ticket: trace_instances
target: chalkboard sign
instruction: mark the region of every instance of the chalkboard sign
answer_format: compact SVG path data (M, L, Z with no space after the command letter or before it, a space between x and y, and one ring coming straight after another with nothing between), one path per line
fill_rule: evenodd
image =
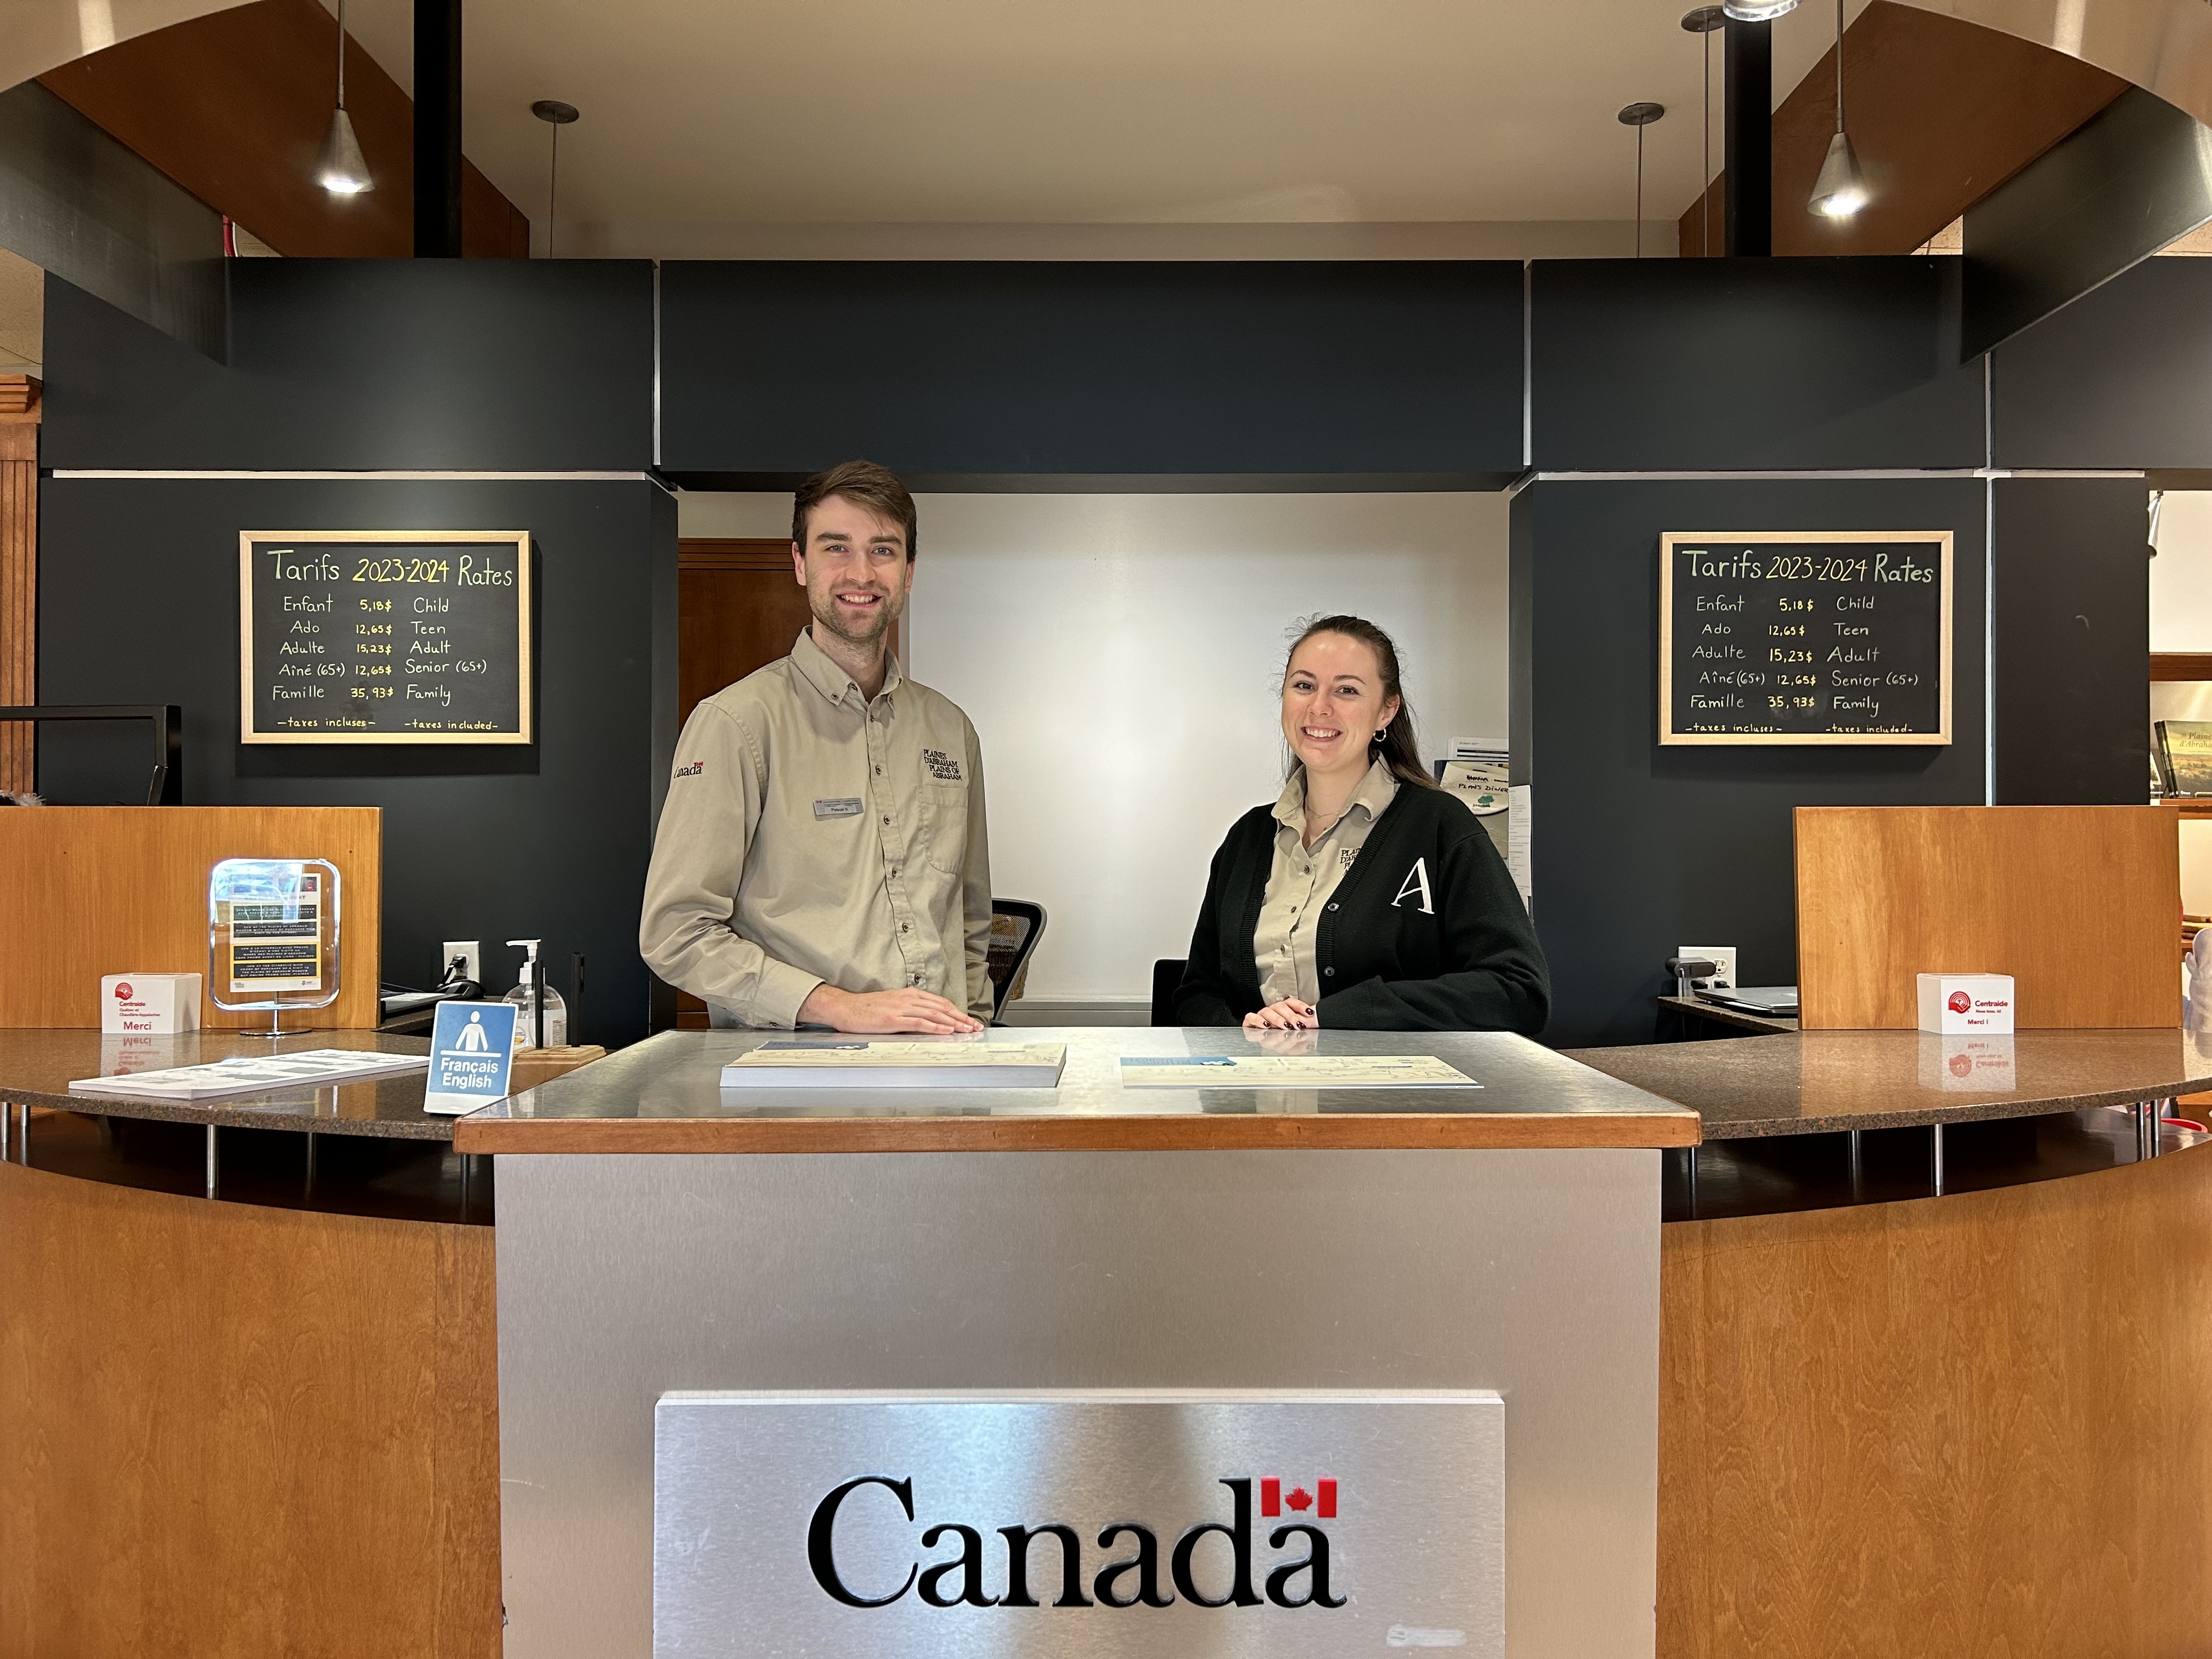
M527 532L242 532L240 579L242 741L248 744L527 744L532 740L529 536Z
M1668 532L1660 538L1659 739L1662 744L1945 744L1952 742L1952 532Z

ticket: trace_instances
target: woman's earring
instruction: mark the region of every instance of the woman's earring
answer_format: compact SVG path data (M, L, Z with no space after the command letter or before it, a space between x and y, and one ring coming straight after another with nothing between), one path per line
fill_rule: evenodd
M1383 742L1387 737L1387 728L1376 732L1374 741L1378 744Z

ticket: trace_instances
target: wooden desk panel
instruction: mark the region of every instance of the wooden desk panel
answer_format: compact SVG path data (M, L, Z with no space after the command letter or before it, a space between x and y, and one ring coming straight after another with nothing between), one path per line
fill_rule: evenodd
M1658 1644L1659 1659L1945 1659L1967 1654L2096 1659L2203 1653L2212 1623L2212 1423L2198 1407L2212 1385L2212 1146L2117 1169L2007 1189L1804 1213L1668 1224L1662 1228Z
M380 906L380 810L371 807L208 807L0 808L0 1028L96 1028L100 1024L98 980L115 972L207 972L207 884L213 865L228 857L323 858L336 865L342 877L342 991L331 1008L287 1015L288 1026L372 1030L379 1022ZM206 998L203 985L202 1025L225 1028L267 1024L268 1015L222 1013Z
M2180 912L2178 818L2172 806L1995 807L1797 808L1795 821L1801 1023L1803 1029L1916 1029L1917 973L2000 972L2014 977L2019 1028L2178 1027L2181 1001L2172 945Z
M496 1659L501 1644L493 1230L279 1210L141 1191L0 1164L0 1259L9 1265L0 1329L0 1655L143 1655L154 1659L310 1655L320 1659Z

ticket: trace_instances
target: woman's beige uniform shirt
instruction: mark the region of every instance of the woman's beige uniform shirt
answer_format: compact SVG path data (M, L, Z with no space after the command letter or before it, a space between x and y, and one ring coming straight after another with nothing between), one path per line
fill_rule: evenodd
M1375 821L1395 797L1400 782L1383 763L1376 761L1361 781L1340 818L1309 848L1304 844L1305 780L1302 766L1292 772L1273 812L1278 824L1273 860L1254 939L1255 962L1261 974L1263 1003L1269 1005L1293 997L1316 1006L1322 998L1316 956L1316 931L1322 911L1358 857Z
M971 724L949 699L903 677L895 659L872 702L803 630L791 653L698 704L683 728L648 874L640 931L640 951L655 972L741 1026L789 1028L811 990L824 981L859 993L913 986L942 995L988 1021L994 1004L986 964L991 903L980 746Z

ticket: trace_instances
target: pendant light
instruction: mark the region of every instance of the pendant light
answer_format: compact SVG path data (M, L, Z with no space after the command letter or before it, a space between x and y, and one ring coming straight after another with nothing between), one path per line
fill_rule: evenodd
M549 170L549 201L547 216L547 258L555 257L555 238L557 223L557 169L558 135L562 126L577 122L580 113L575 106L560 100L539 100L531 105L532 114L552 126Z
M1741 22L1770 22L1796 9L1801 0L1723 0L1723 10L1729 20Z
M337 0L337 63L336 107L315 167L315 181L331 194L349 196L373 191L375 185L344 105L344 61L345 52L344 0Z
M1844 0L1837 0L1836 68L1836 129L1808 205L1809 212L1835 219L1850 218L1868 204L1870 194L1854 150L1845 131L1843 72L1844 27Z
M1650 101L1638 101L1626 106L1618 112L1617 119L1620 124L1633 127L1637 134L1637 149L1635 203L1635 257L1641 258L1642 204L1644 175L1644 129L1663 117L1666 110L1662 105Z
M1710 158L1711 117L1711 36L1724 27L1725 14L1719 5L1704 5L1682 15L1680 27L1700 37L1703 74L1703 94L1701 135L1700 257L1711 255L1711 226L1713 190Z

